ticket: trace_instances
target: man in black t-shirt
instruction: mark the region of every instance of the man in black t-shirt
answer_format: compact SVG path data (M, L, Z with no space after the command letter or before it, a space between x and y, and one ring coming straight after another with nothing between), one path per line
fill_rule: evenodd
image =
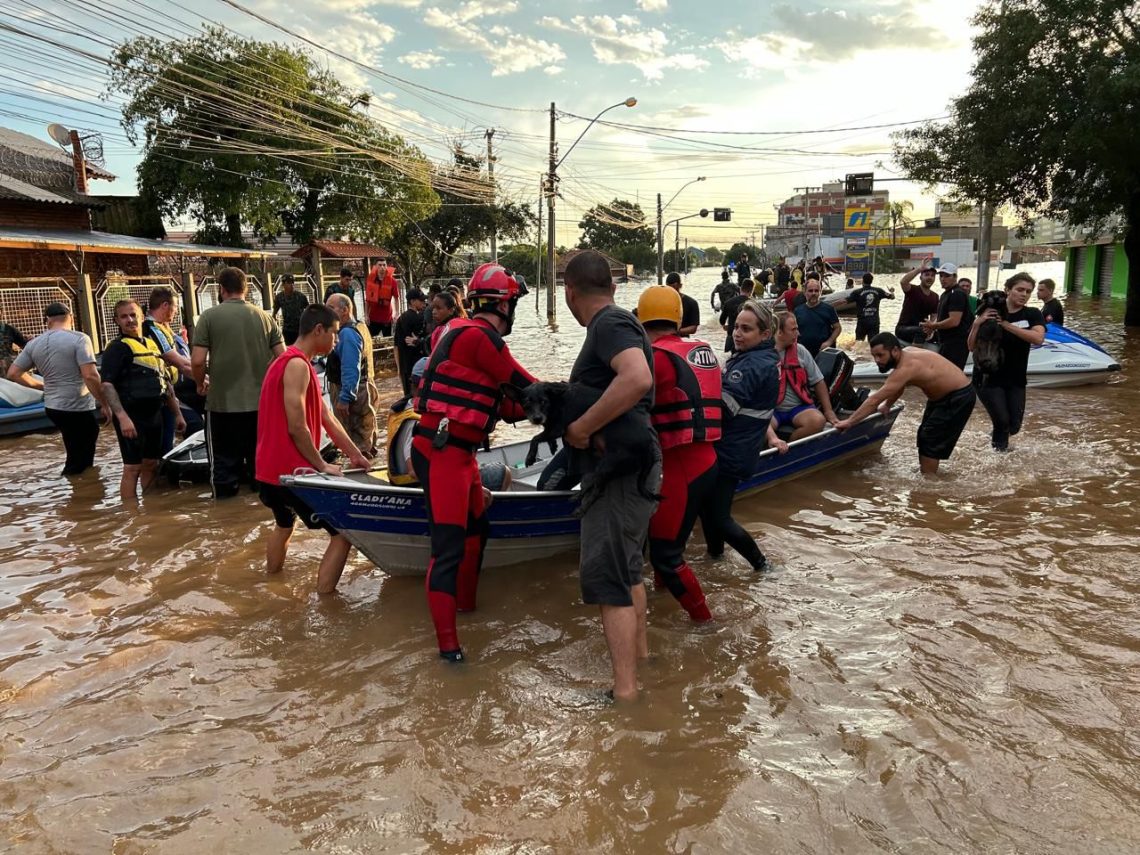
M782 295L788 288L791 281L791 269L786 263L785 259L781 258L776 266L774 271L777 295L778 296Z
M740 260L737 264L735 269L738 276L738 284L743 283L744 280L751 278L751 269L749 263L747 254L742 254Z
M423 354L423 341L426 335L424 313L426 297L418 288L412 288L406 294L407 308L396 320L393 334L398 370L405 399L412 394L410 382L412 367Z
M1063 307L1060 301L1054 297L1056 285L1052 279L1042 279L1037 285L1037 297L1042 300L1043 304L1040 311L1045 322L1063 326L1065 321Z
M922 331L928 335L936 333L940 354L959 368L964 370L969 354L968 337L974 318L969 308L967 295L957 287L957 266L951 263L945 263L936 270L943 292L939 300L935 321L921 323Z
M894 294L873 286L874 276L869 272L862 275L862 287L852 293L850 299L855 305L857 313L856 336L856 341L868 340L878 334L880 329L879 303L885 299L894 299Z
M753 280L744 280L740 287L741 293L723 304L719 320L721 326L726 332L726 339L724 351L730 353L735 351L735 346L733 338L733 331L737 316L745 302L752 298L754 289Z
M649 419L653 396L652 349L643 329L631 312L613 304L614 286L606 258L593 251L583 251L570 261L565 272L565 301L573 316L588 332L569 379L603 392L601 398L580 418L567 427L564 442L579 451L589 449L591 436L615 419L631 411L644 428L640 442L653 444L658 460L645 483L650 492L658 493L662 475L658 439ZM643 548L656 503L641 493L637 473L610 479L600 497L590 505L581 518L580 578L583 602L598 605L613 669L613 698L629 701L637 697L637 660L648 655L645 631L646 593L642 580Z
M693 298L682 293L682 282L680 274L676 272L670 272L666 278L665 284L673 288L680 294L682 302L682 321L678 334L682 336L689 336L695 333L700 323L700 310L698 302Z

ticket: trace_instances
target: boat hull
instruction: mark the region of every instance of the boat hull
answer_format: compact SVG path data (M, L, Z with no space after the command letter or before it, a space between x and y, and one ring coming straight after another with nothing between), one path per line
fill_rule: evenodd
M426 570L430 553L426 507L422 490L411 487L397 487L367 473L357 472L338 477L310 473L284 477L281 482L313 509L316 517L340 532L371 561L392 575L420 575ZM515 490L493 493L493 501L487 512L490 531L483 567L490 568L537 561L578 550L580 535L576 491ZM886 416L876 414L843 434L830 428L820 434L793 442L784 456L771 449L760 453L754 475L740 484L737 496L746 496L875 451L883 444L903 406L899 403ZM522 441L479 454L481 462L503 462L515 472L516 487L537 476L544 466L543 459L529 469L516 469L530 444Z
M1027 386L1035 388L1062 388L1102 383L1106 382L1121 369L1120 364L1095 343L1066 328L1049 323L1044 344L1031 348L1027 372ZM857 385L877 385L883 383L889 374L881 374L874 362L861 362L856 364L851 381ZM968 377L973 375L972 357L967 363L964 370Z

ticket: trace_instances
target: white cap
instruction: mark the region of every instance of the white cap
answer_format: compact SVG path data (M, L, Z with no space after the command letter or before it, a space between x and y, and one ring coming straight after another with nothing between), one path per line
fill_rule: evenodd
M958 270L957 266L952 263L945 263L938 267L936 272L940 274L944 273L951 274L957 274Z

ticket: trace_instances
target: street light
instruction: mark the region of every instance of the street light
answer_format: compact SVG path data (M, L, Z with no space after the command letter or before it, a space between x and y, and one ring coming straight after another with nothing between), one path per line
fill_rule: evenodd
M692 184L706 180L704 175L685 183L664 206L661 202L661 193L657 194L657 285L663 284L663 227L662 223L663 213L684 189Z
M547 311L548 321L553 321L556 315L555 298L556 265L555 242L555 202L557 178L557 169L597 120L608 111L623 106L631 108L637 105L637 98L629 97L622 101L605 108L592 119L562 156L556 160L556 110L554 101L550 105L550 135L549 168L546 187L548 214L548 256Z

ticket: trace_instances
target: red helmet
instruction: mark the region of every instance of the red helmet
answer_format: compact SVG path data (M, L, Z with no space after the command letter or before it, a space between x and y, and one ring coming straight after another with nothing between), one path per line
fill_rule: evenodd
M501 301L519 297L519 287L517 281L500 265L489 261L476 269L468 286L468 296L473 300L480 298L488 298Z

